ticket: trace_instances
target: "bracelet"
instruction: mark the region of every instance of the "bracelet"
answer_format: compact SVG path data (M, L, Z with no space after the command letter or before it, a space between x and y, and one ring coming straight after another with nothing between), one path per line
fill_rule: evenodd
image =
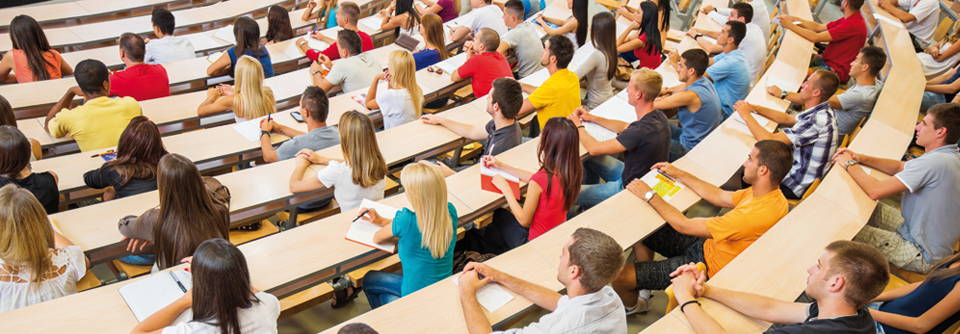
M270 132L266 131L261 131L260 137L262 137L264 135L270 136Z
M585 126L584 125L580 125L578 126L577 127L577 128L581 128L585 129Z
M684 313L684 307L690 304L695 303L699 306L702 306L699 302L695 300L691 300L691 301L686 302L680 306L681 313Z

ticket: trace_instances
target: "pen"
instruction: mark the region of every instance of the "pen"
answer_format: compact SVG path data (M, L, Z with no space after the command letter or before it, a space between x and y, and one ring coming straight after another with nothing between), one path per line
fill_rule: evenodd
M268 122L272 121L271 114L273 113L268 113L267 118L268 116L267 120Z
M356 222L359 219L366 215L371 209L368 209L356 217L355 218L352 222Z
M174 280L182 291L186 294L187 290L181 282L172 271L169 273Z
M490 148L489 153L488 155L492 156L494 151L493 151L495 147L495 143L491 143L491 144Z
M664 173L658 169L656 171L661 175L666 178L672 182L676 182L677 181L668 175Z
M96 157L105 155L110 154L116 152L113 150L108 150L108 151L101 153L92 155L91 158L95 158Z

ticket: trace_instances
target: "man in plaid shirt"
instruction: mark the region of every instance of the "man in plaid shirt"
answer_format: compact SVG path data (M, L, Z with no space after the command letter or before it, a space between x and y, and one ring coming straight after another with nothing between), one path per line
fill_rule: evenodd
M800 199L815 179L822 177L830 166L831 158L837 149L838 143L837 123L834 112L827 101L838 89L839 79L835 73L825 70L816 70L802 85L799 93L806 110L795 115L791 115L761 106L754 106L744 101L737 102L734 108L747 125L752 134L759 140L773 139L792 145L794 161L789 173L783 180L780 187L787 199ZM764 128L751 115L751 110L781 125L790 127L776 133L771 133ZM788 91L784 90L780 97L787 95Z

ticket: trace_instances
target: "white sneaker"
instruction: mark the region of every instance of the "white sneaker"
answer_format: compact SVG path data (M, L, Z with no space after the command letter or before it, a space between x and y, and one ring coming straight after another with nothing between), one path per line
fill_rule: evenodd
M653 305L651 300L653 296L650 290L640 290L638 294L638 299L637 303L634 307L630 308L629 307L625 308L626 314L627 315L638 313L645 313L651 310Z

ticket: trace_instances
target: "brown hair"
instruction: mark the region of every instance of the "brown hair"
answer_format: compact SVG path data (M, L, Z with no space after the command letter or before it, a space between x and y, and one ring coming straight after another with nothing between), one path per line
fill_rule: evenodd
M17 128L16 116L12 107L10 103L0 94L0 125L9 125Z
M9 267L15 271L26 269L33 274L30 283L35 283L37 288L51 267L50 250L55 247L54 236L45 209L29 190L17 186L12 183L0 188L0 258L5 264L3 270L10 271Z
M352 2L344 2L339 4L339 8L342 13L346 16L349 23L353 25L357 25L360 13L360 8L356 3Z
M47 52L53 51L42 28L36 20L30 16L26 15L17 15L10 23L9 34L12 44L12 48L23 51L27 60L30 69L36 81L48 80L51 76L46 67L47 66L57 67L52 63L45 56Z
M880 72L886 63L887 57L885 51L881 48L873 46L866 46L859 51L862 55L862 62L868 65L871 75L878 76Z
M156 257L158 268L163 269L176 265L184 257L192 255L197 247L205 240L216 238L227 238L230 221L227 206L215 199L206 187L197 168L193 162L179 154L171 153L160 159L158 170L159 214L153 231Z
M120 137L117 149L117 158L105 163L103 167L113 166L114 170L120 175L119 186L123 186L131 179L142 179L148 181L152 180L156 177L158 164L161 158L168 153L164 146L157 126L145 116L138 116L132 119Z
M445 60L449 57L449 53L447 52L443 28L442 18L435 14L431 13L423 16L420 20L426 33L424 38L437 49L441 60Z
M265 37L267 41L274 41L278 42L290 39L294 37L294 34L288 13L284 7L278 5L274 5L269 8L267 16L268 26Z
M499 106L503 116L508 119L514 119L516 118L523 103L522 88L519 82L511 78L496 78L492 83L493 93L491 97L495 103Z
M947 278L960 275L960 267L950 268L948 266L960 260L960 252L949 257L945 257L929 268L930 269L925 273L927 276L923 283L940 281ZM949 268L942 268L947 267Z
M0 126L0 177L5 177L9 179L19 179L19 173L30 165L31 148L32 146L29 140L22 132L13 126L5 125Z
M614 280L623 267L625 260L622 248L613 238L597 230L581 227L576 230L571 237L575 240L569 245L569 264L580 267L580 283L586 291L594 292L598 291Z
M577 199L583 174L583 169L579 151L579 134L575 125L569 119L561 117L554 117L548 119L542 131L538 147L538 158L541 168L547 175L547 182L544 194L545 198L550 198L552 191L552 180L555 175L560 180L561 190L565 200L564 207L569 209Z
M827 246L826 250L834 253L834 257L830 261L830 268L827 275L832 276L838 273L843 277L846 286L844 296L848 303L860 309L883 292L889 280L888 266L886 257L875 247L862 243L845 240L837 240Z
M372 120L367 116L355 110L351 110L343 113L340 118L338 126L341 142L341 150L344 158L351 170L351 179L354 184L365 188L375 185L384 180L388 172L387 164L379 148Z
M945 138L945 143L949 144L956 143L960 140L960 104L954 103L944 103L933 106L926 113L933 115L932 121L934 129L947 128L947 134Z
M260 43L260 29L258 24L252 19L245 16L241 16L235 20L233 31L235 38L237 42L235 46L235 53L238 58L244 55L248 51L252 54L258 57L267 51Z
M754 145L758 150L757 156L758 160L758 166L765 166L770 172L770 182L775 185L781 183L784 177L788 174L792 167L793 159L793 155L792 148L788 145L777 140L761 140Z
M250 308L256 303L261 302L252 291L249 270L243 254L239 249L228 241L221 238L215 238L201 242L197 247L190 265L193 285L192 296L193 321L204 322L219 327L221 334L240 333L240 321L239 310Z
M832 71L820 69L816 71L817 79L813 83L813 88L820 91L820 101L821 103L829 100L837 90L840 82L838 76Z

